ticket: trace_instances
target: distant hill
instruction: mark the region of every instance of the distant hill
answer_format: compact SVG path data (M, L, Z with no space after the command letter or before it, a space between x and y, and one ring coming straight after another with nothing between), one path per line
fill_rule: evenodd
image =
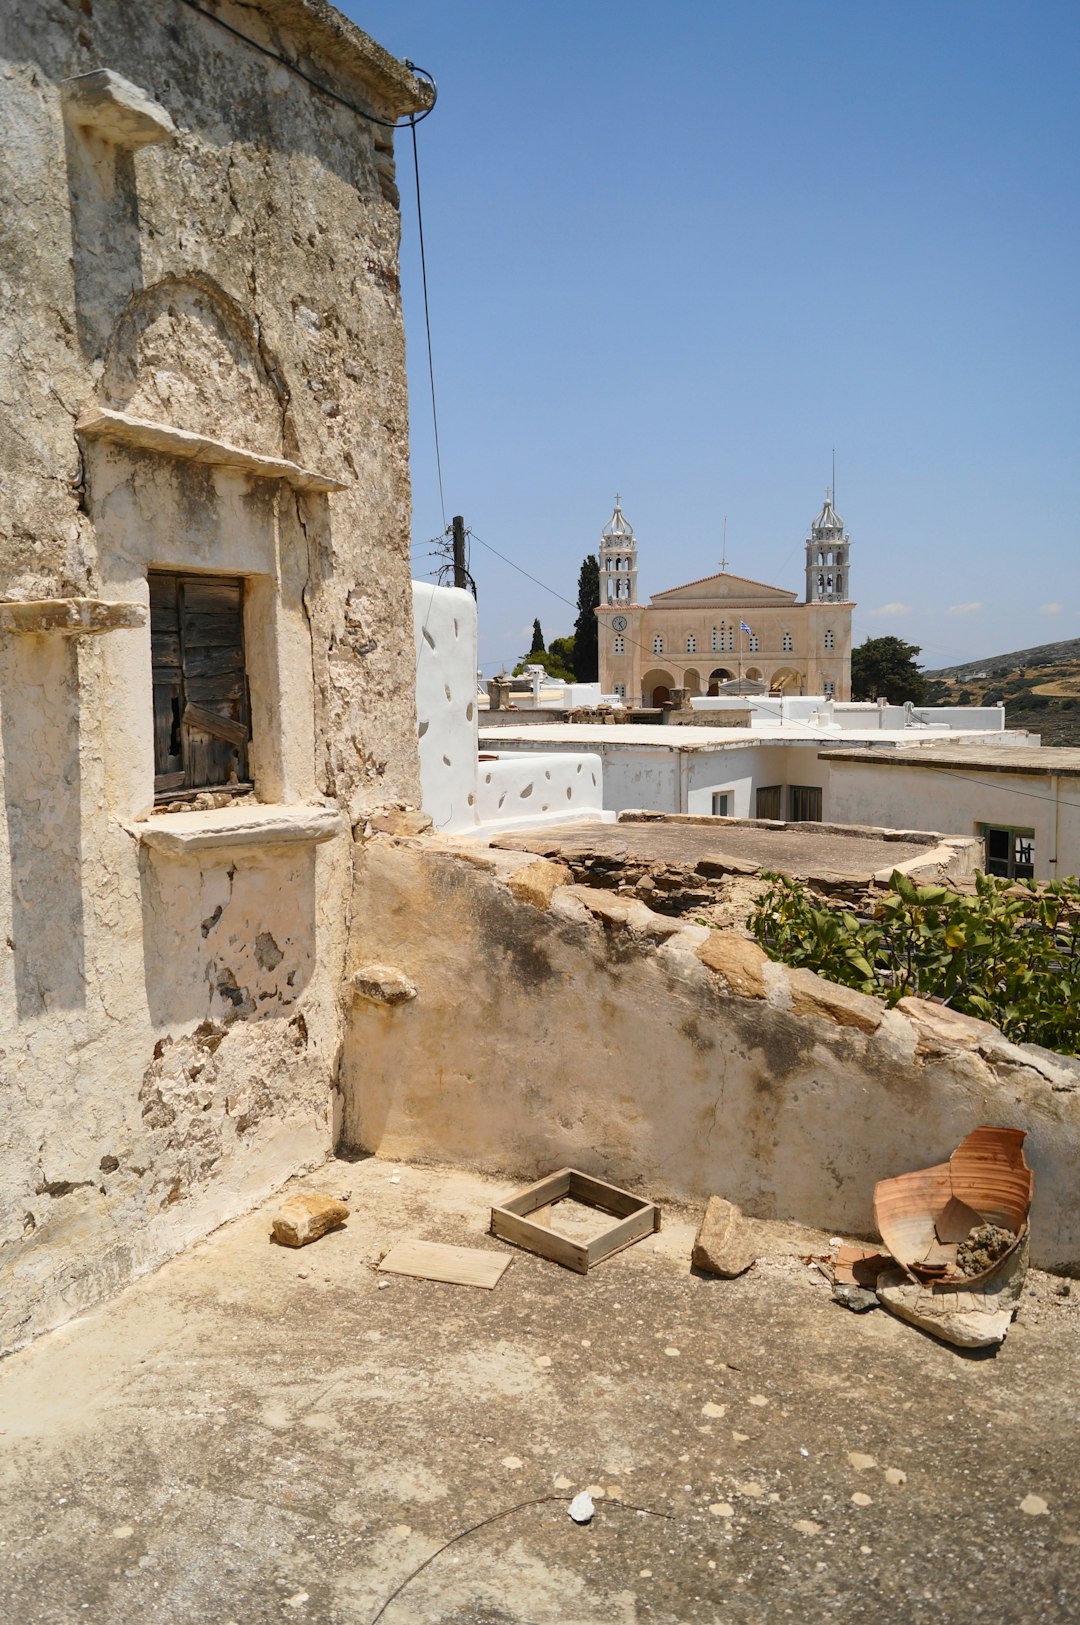
M1012 673L1022 668L1048 666L1064 662L1080 664L1080 637L1002 654L926 672L928 678L967 679L977 674Z
M930 704L1004 704L1006 727L1025 728L1040 735L1044 745L1080 746L1080 637L1029 648L926 672Z

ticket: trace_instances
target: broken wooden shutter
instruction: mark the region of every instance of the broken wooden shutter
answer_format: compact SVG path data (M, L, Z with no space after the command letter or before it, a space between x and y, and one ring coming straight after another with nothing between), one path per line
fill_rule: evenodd
M155 793L161 800L207 788L247 785L250 712L244 656L242 579L154 572L150 577L152 653L154 680L155 758Z

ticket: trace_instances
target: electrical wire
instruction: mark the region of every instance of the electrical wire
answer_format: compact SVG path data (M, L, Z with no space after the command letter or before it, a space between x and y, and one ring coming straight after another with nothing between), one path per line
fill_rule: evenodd
M412 137L418 230L426 338L437 476L441 515L444 527L446 526L446 518L434 372L426 259L416 127L418 120L410 115L410 125Z
M291 60L249 36L195 0L179 0L186 6L244 43L257 52L284 67L309 86L332 101L371 123L387 128L394 129L403 127L398 121L383 119L344 97L307 73ZM410 72L421 77L431 85L435 94L430 106L418 115L409 114L410 125L421 122L433 112L438 96L438 89L433 75L406 59L403 64Z

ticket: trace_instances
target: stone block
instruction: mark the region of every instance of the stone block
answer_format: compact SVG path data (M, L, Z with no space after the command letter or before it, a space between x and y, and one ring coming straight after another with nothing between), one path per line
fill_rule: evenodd
M756 1251L748 1234L740 1207L716 1195L710 1198L693 1247L692 1264L694 1268L726 1278L734 1278L748 1270L755 1263Z
M272 1236L278 1244L291 1247L300 1247L315 1241L330 1231L344 1226L349 1215L349 1208L344 1202L320 1193L309 1192L297 1194L285 1200L272 1220Z
M766 996L764 968L768 961L767 955L754 941L725 932L715 932L695 950L698 958L727 982L732 991L744 997L762 998Z
M811 971L799 968L788 972L788 981L792 996L793 1008L797 1014L814 1016L829 1020L840 1026L850 1026L868 1034L875 1032L880 1025L885 1012L884 1004L870 996L849 988L825 980Z
M515 899L544 911L549 908L554 891L570 881L570 871L567 865L540 858L521 869L509 879L508 886Z
M416 836L429 832L432 828L432 820L429 815L418 810L388 809L373 815L370 821L372 830L377 833L405 836Z
M418 995L418 988L400 969L376 964L359 968L353 975L352 982L356 995L372 1002L391 1006L414 1000Z

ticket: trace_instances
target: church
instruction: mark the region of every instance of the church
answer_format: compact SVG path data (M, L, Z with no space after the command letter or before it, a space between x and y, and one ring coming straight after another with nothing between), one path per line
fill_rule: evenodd
M675 688L684 688L692 696L756 691L850 699L852 601L850 595L849 540L829 489L806 543L806 594L801 603L795 593L728 572L726 558L719 573L654 594L645 605L637 598L637 539L616 498L613 515L603 529L600 552L599 675L602 692L618 695L634 706L654 707L668 703Z

